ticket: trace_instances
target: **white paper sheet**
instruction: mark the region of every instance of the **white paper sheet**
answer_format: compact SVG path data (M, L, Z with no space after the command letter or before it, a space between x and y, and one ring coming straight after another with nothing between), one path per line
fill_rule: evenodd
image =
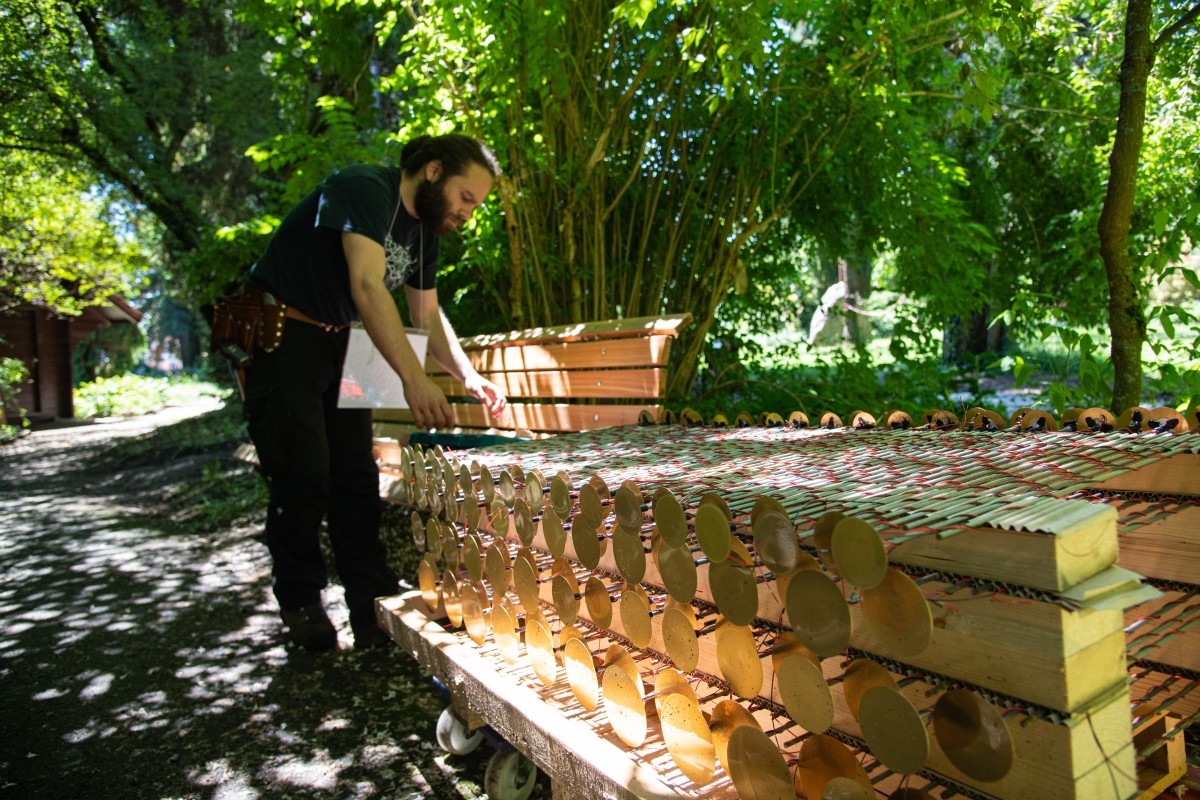
M374 344L364 328L354 326L351 330L339 393L338 408L352 408L407 409L408 405L404 395L403 383L398 375L387 363ZM424 365L428 341L427 331L407 327L408 339L420 363Z

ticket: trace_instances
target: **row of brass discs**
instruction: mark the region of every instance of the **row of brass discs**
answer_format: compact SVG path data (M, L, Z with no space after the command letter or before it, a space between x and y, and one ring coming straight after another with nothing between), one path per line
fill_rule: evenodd
M833 774L837 741L821 734L832 724L833 702L820 659L845 651L850 637L850 610L841 589L825 570L857 587L871 635L888 654L913 655L928 645L932 629L929 606L911 578L888 566L884 543L866 522L834 513L819 519L813 537L820 561L801 550L786 508L764 497L750 514L754 553L737 536L730 508L715 494L705 495L690 517L670 492L662 489L648 502L630 481L612 493L597 475L575 491L566 472L555 475L546 492L540 472L503 471L497 480L482 466L476 483L469 470L435 460L436 468L410 460L412 483L427 475L429 494L463 493L455 514L446 502L444 518L413 516L413 537L425 551L418 571L423 597L432 610L443 604L449 619L479 645L490 631L502 657L515 664L523 641L533 670L545 685L555 684L561 657L573 693L585 708L596 709L602 694L613 729L632 748L645 739L647 700L653 697L668 748L683 774L699 784L711 780L717 756L743 794L767 797L769 785L794 787L779 750L754 723L761 737L732 730L733 705L751 720L755 719L732 699L710 712L703 714L689 682L674 668L660 670L650 697L631 654L615 644L598 660L576 624L582 599L592 624L606 629L612 622L612 592L619 588L622 628L635 647L647 647L652 637L651 616L661 616L661 631L668 655L682 673L697 669L700 634L714 633L718 666L735 694L751 699L762 691L762 670L754 629L758 594L754 555L774 574L792 629L776 637L769 652L781 699L794 720L809 732L794 783L811 791L816 783L849 793L857 775ZM946 700L944 711L918 713L884 669L868 659L850 663L845 678L847 697L872 751L890 769L907 775L922 768L929 749L925 716L933 720L934 734L954 764L979 780L998 780L1011 765L1011 743L1002 722L987 703ZM709 566L709 580L720 611L715 624L704 628L693 605L697 565L689 542L692 533ZM646 564L644 512L651 510L650 550L668 594L652 598L640 585ZM595 569L608 544L609 521L615 560L626 584L608 587ZM556 636L540 605L540 574L547 566L559 631ZM577 574L564 554L567 537L590 575ZM550 557L539 557L530 549L539 523ZM487 512L486 526L498 534L488 540L478 532L481 509ZM514 553L506 540L510 519L522 546ZM760 757L764 741L778 762ZM868 677L877 682L858 689Z

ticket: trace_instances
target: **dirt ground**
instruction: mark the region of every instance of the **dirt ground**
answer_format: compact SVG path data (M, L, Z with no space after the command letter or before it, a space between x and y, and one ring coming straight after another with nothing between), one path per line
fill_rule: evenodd
M90 457L119 440L212 408L198 405L120 421L46 427L0 451L0 797L27 798L423 798L480 798L490 745L466 756L447 756L434 741L435 722L445 702L428 677L398 647L354 652L339 586L327 590L325 602L341 632L341 650L314 655L285 644L269 584L269 562L257 517L236 528L203 535L175 527L161 505L171 484L200 472L213 457L192 455L108 473L87 466ZM542 785L534 797L550 794Z

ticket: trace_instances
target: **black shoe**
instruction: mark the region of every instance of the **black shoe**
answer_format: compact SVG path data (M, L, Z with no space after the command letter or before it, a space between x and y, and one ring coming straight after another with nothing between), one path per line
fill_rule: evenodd
M379 648L385 647L391 644L392 640L389 635L380 628L377 627L361 631L356 631L354 635L355 649L359 650Z
M281 610L281 619L286 625L289 638L295 643L311 651L325 651L337 648L337 633L320 603L317 603L294 610Z

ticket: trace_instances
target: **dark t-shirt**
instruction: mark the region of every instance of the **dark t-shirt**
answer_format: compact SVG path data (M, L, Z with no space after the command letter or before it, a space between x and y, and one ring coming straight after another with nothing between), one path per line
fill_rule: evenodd
M287 214L249 276L249 282L319 321L342 326L360 318L350 293L348 268L341 240L342 232L356 232L384 246L387 265L385 284L393 290L403 284L420 289L435 288L439 245L439 237L410 216L399 199L400 168L358 164L341 170L326 179Z

